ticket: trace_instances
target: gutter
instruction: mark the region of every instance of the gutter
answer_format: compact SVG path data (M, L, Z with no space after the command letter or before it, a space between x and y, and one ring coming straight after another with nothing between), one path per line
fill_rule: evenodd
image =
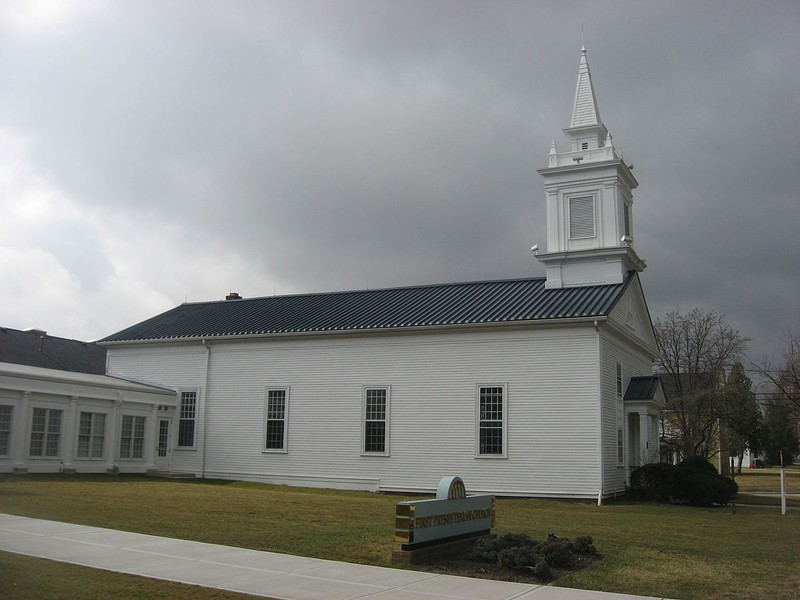
M205 479L206 450L208 411L209 387L209 369L211 357L211 345L203 338L202 343L207 352L204 377L203 400L202 436L201 461L201 466L200 473L201 479Z
M599 445L599 487L597 499L597 505L602 506L604 486L604 463L603 430L603 399L602 354L600 328L600 322L596 319L593 323L596 331L597 347L597 351L598 407Z

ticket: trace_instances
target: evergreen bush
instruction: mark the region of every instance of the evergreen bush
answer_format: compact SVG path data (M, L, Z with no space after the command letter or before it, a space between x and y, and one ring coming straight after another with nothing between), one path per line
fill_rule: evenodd
M573 541L550 534L545 542L536 541L524 534L506 534L497 538L485 538L477 542L467 555L468 559L500 565L505 568L530 572L539 579L548 580L553 578L553 568L566 569L574 567L577 562L577 555L594 556L599 555L590 536L580 536Z
M676 466L668 463L650 463L634 469L630 476L629 494L634 498L648 501L669 502L676 493L678 474Z
M645 464L631 472L629 493L636 498L650 501L687 503L696 506L727 505L739 490L737 484L730 478L720 475L712 464L703 457L689 457L676 466L664 463Z

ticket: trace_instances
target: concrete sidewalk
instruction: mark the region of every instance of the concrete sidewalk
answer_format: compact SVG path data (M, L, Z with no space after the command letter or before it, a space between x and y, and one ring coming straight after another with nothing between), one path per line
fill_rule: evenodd
M85 526L0 514L0 550L124 573L226 590L281 600L551 600L654 600L648 597L458 577L413 571L353 564L222 546Z

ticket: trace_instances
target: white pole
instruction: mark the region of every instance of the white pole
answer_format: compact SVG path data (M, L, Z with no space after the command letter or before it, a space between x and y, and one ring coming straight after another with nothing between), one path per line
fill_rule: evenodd
M786 498L785 475L785 469L781 468L780 476L781 490L781 509L782 515L786 515Z

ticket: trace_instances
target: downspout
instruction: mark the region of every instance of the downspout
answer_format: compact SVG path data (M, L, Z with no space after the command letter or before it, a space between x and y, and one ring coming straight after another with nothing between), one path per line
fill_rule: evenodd
M597 374L598 380L598 414L599 436L599 487L597 499L597 505L602 507L604 484L603 429L603 391L602 368L601 338L600 333L599 321L595 320L593 324L596 332L597 346L598 370Z
M201 461L201 479L205 479L206 447L207 415L208 411L209 385L209 370L211 354L211 345L204 339L202 343L207 352L204 379L203 401L202 438Z

